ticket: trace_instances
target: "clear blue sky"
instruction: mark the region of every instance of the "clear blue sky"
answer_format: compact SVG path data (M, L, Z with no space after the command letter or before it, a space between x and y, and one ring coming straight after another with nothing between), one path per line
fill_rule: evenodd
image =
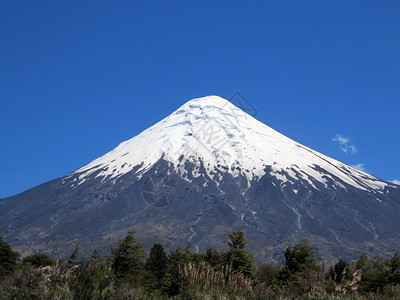
M136 135L172 112L189 99L209 95L217 95L228 98L238 90L257 108L259 120L291 138L316 150L351 165L361 164L369 173L386 180L400 179L400 1L98 1L0 1L0 197L7 197L68 173L107 152L123 141ZM348 139L343 145L332 140L338 135Z

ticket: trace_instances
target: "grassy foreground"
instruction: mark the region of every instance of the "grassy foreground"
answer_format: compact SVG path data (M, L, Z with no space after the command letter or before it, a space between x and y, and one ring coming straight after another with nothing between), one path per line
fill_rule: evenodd
M172 251L167 255L161 245L155 244L148 255L143 252L141 244L136 241L132 232L105 256L99 254L95 251L89 261L83 262L76 259L77 251L73 253L68 261L54 260L45 254L36 254L20 259L19 254L0 238L0 299L99 299L261 299L400 299L400 256L396 252L391 259L377 257L370 259L364 254L356 261L350 263L340 260L333 266L325 269L323 264L317 262L313 247L304 241L287 248L285 252L285 264L281 266L270 264L266 264L256 267L251 253L245 250L246 243L243 232L237 231L230 234L229 249L223 253L210 248L201 254L191 252L189 247Z

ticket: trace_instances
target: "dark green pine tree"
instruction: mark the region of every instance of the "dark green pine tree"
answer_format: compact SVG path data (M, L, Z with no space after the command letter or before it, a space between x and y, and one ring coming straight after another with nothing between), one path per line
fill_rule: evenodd
M149 258L147 259L145 267L147 271L149 271L154 274L158 281L161 282L168 269L168 258L161 244L154 244L150 251Z
M228 243L229 249L225 254L225 264L231 265L233 272L240 272L247 276L252 276L254 269L254 259L251 253L245 250L246 245L247 243L244 237L244 231L233 231L229 236L231 242Z
M308 244L306 240L303 240L294 246L290 246L285 250L284 254L286 261L285 267L281 269L279 277L282 282L290 286L300 294L310 290L312 286L318 279L321 269L317 262L314 248Z
M16 269L18 261L18 259L20 255L19 253L12 250L9 244L3 241L3 238L0 234L0 279L1 279L10 274Z
M294 247L290 246L286 249L284 254L286 261L286 267L292 274L301 273L310 270L314 270L318 268L315 251L313 247L308 244L306 240L302 240L297 244Z
M137 242L134 236L135 231L130 231L124 239L120 240L117 247L110 250L112 254L111 259L113 270L118 279L140 281L143 274L144 268L144 252L141 244Z
M190 250L190 245L186 246L188 247L183 248L179 248L173 251L171 251L168 257L168 270L163 279L162 284L162 289L164 293L171 297L178 295L182 291L182 286L184 282L180 269L186 264L193 262L193 254Z
M215 249L211 247L209 249L208 247L203 255L205 263L206 262L216 269L221 269L224 263L224 255Z

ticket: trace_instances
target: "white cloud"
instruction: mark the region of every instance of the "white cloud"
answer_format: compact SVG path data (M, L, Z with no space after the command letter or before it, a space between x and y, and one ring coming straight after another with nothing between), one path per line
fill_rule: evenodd
M338 134L331 140L338 143L340 147L341 150L346 153L350 153L352 154L358 151L355 145L351 143L350 139L341 135L342 134Z
M391 182L395 184L400 185L400 180L396 179L388 181Z
M352 167L360 171L367 172L367 171L364 166L364 163L359 163L355 165L349 165Z

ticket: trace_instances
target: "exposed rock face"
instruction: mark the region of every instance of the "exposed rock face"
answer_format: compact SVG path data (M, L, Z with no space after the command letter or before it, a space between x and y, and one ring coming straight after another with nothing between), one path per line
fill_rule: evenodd
M195 251L202 251L209 246L220 247L227 242L227 234L234 230L245 230L250 250L254 252L258 261L283 259L282 253L287 246L304 238L317 247L319 255L328 261L337 258L355 258L363 252L388 255L400 248L400 187L381 180L314 151L282 135L256 120L222 98L212 96L189 101L169 116L132 139L121 144L112 151L67 176L48 182L18 195L0 200L0 228L7 241L25 254L41 250L60 257L68 256L78 245L81 251L106 248L131 230L137 230L138 239L149 245L157 241L171 248L192 244Z

